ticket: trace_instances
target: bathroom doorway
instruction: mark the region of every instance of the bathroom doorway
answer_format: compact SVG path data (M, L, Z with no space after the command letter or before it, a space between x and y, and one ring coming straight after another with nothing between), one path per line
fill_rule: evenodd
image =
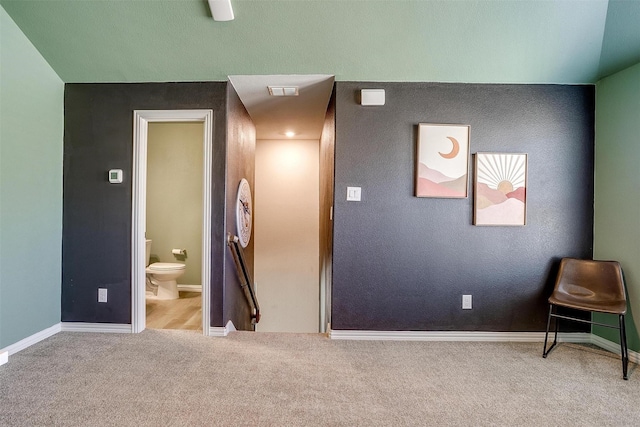
M201 289L202 240L203 170L203 122L151 122L148 127L147 148L146 222L146 236L148 264L146 282L146 327L152 329L173 329L202 330Z
M209 308L210 282L211 226L212 110L146 110L134 112L133 224L132 247L132 332L140 332L146 328L167 329L188 329L201 330L204 335L209 335L210 323Z

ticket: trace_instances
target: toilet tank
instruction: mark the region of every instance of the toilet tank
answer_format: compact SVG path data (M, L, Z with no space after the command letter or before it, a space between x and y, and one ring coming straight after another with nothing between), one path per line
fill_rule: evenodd
M145 256L145 265L148 266L149 264L150 256L151 254L150 249L151 251L151 246L152 240L148 239L146 239Z

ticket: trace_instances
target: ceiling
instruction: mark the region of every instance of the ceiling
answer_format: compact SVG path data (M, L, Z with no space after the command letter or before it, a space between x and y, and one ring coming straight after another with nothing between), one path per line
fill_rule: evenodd
M298 122L298 138L316 138L321 125L319 107L323 121L333 75L337 81L417 81L485 83L547 83L570 84L593 83L601 78L640 62L640 0L402 0L231 0L236 20L218 23L212 19L206 0L156 0L152 1L0 0L0 4L65 83L219 81L231 80L256 124L259 139L276 139L293 122ZM275 100L269 97L264 87L277 81L286 85L288 79L306 87L300 97Z
M319 140L323 129L328 102L332 92L334 79L331 75L270 75L264 76L244 75L242 76L229 76L229 80L234 87L256 127L256 139L287 139L285 132L294 132L294 139L310 139ZM298 87L299 96L286 97L269 95L268 86L277 86Z
M36 47L64 82L114 82L223 81L230 75L319 74L335 75L338 81L411 81L509 83L593 83L603 76L640 62L640 1L634 0L431 0L369 0L231 0L236 19L228 22L216 22L211 17L206 0L105 1L47 0L0 0L2 6Z

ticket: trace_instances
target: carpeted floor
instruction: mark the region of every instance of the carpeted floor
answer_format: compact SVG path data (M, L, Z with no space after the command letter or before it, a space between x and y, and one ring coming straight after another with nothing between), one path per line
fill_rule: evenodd
M541 343L503 343L332 341L321 335L235 332L224 338L209 338L190 331L148 330L140 334L60 333L10 357L9 363L0 368L0 426L433 426L603 426L607 425L640 426L640 371L630 363L630 381L622 381L618 356L587 346L561 343L546 360L541 357Z

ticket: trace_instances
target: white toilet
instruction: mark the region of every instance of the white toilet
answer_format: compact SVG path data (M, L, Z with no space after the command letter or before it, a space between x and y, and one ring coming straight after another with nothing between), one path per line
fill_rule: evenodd
M145 271L147 277L150 281L152 285L157 286L157 294L153 296L148 296L148 298L167 300L178 299L179 295L177 284L177 279L184 274L185 268L185 264L181 263L169 263L159 262L149 265L151 245L152 240L146 239L146 261L147 267Z

